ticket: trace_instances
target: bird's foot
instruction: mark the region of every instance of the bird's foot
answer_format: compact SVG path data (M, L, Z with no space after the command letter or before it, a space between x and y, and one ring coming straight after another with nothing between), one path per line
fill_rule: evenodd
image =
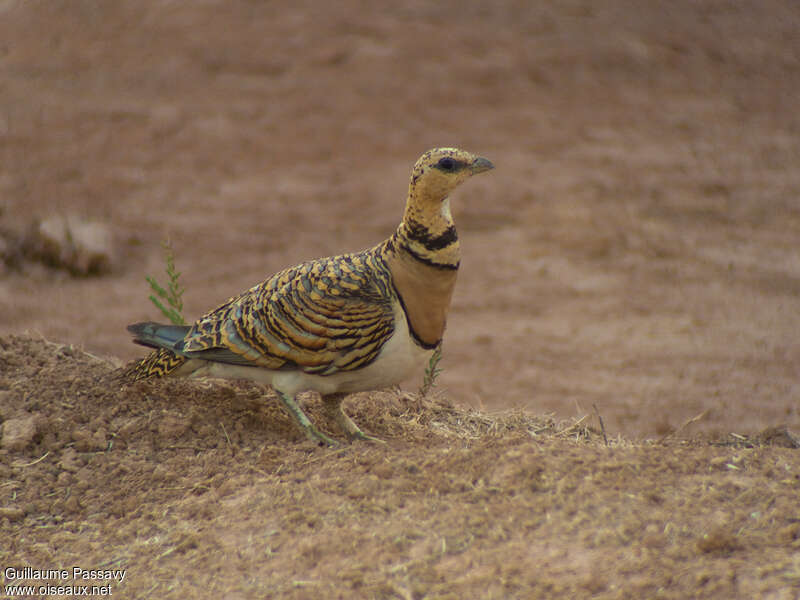
M345 397L344 393L323 397L323 404L328 412L329 416L335 420L351 441L357 440L381 443L386 444L384 440L368 435L361 430L343 410L342 405L342 401Z
M383 444L387 443L385 440L366 434L358 428L358 431L352 434L348 432L348 437L352 440L358 440L378 443Z
M338 441L328 436L314 427L307 429L304 428L306 435L312 442L319 446L336 447L342 445Z
M328 436L315 427L299 406L294 399L278 391L279 397L286 408L304 431L308 439L312 441L315 445L333 447L340 446L339 442Z

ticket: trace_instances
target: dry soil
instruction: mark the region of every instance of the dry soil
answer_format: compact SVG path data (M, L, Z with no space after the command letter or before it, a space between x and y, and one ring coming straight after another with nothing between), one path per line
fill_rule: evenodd
M0 532L0 567L125 568L126 580L110 584L116 597L458 598L561 597L632 598L798 598L800 592L800 384L800 6L792 0L493 2L319 2L19 1L0 1ZM310 447L264 390L241 383L176 381L123 385L114 370L143 352L129 342L125 324L160 316L149 302L145 274L163 279L162 239L171 238L185 287L185 313L192 318L289 264L377 244L400 219L410 166L424 149L455 144L492 159L497 169L466 184L452 201L464 253L436 392L424 398L414 394L422 374L404 387L412 392L381 391L352 398L347 409L365 430L388 441L329 450ZM107 256L97 264L70 253L44 254L29 240L52 218L99 228Z

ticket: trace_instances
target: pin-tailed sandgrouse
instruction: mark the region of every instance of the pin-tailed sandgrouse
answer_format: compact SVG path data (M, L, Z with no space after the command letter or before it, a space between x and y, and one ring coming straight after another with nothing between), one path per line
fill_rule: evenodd
M309 261L282 271L212 310L191 326L160 325L149 321L128 326L137 343L157 349L134 365L127 375L135 379L167 376L212 377L253 380L272 385L284 405L311 440L326 444L336 444L310 421L296 401L297 394L308 390L320 393L323 404L350 438L370 439L343 411L340 404L347 393L383 388L397 384L426 363L442 338L460 259L460 247L449 204L449 193L471 176L493 168L491 161L456 148L435 148L422 155L413 168L403 219L392 237L365 251Z

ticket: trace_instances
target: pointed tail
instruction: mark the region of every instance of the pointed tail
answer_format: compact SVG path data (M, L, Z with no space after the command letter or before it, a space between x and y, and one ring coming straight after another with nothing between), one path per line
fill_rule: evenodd
M187 359L183 356L177 354L172 350L178 342L183 339L190 329L190 326L164 325L152 322L144 322L131 325L126 329L134 335L134 343L157 349L145 357L127 367L122 374L122 378L133 381L167 376L184 364Z
M191 328L190 326L172 325L164 325L153 322L140 322L128 326L127 330L134 335L134 342L138 344L154 348L165 348L173 351L176 344L184 338Z

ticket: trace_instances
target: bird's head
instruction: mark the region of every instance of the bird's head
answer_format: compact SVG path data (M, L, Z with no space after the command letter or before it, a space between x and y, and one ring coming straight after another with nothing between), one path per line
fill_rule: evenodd
M492 169L493 165L489 160L455 148L435 148L423 154L413 168L404 215L395 235L398 245L421 262L450 269L455 273L460 261L460 245L450 209L449 194L461 183L473 175Z
M424 153L416 163L412 171L409 197L415 197L420 201L442 202L460 184L471 176L494 168L493 164L487 159L456 148L434 148Z

